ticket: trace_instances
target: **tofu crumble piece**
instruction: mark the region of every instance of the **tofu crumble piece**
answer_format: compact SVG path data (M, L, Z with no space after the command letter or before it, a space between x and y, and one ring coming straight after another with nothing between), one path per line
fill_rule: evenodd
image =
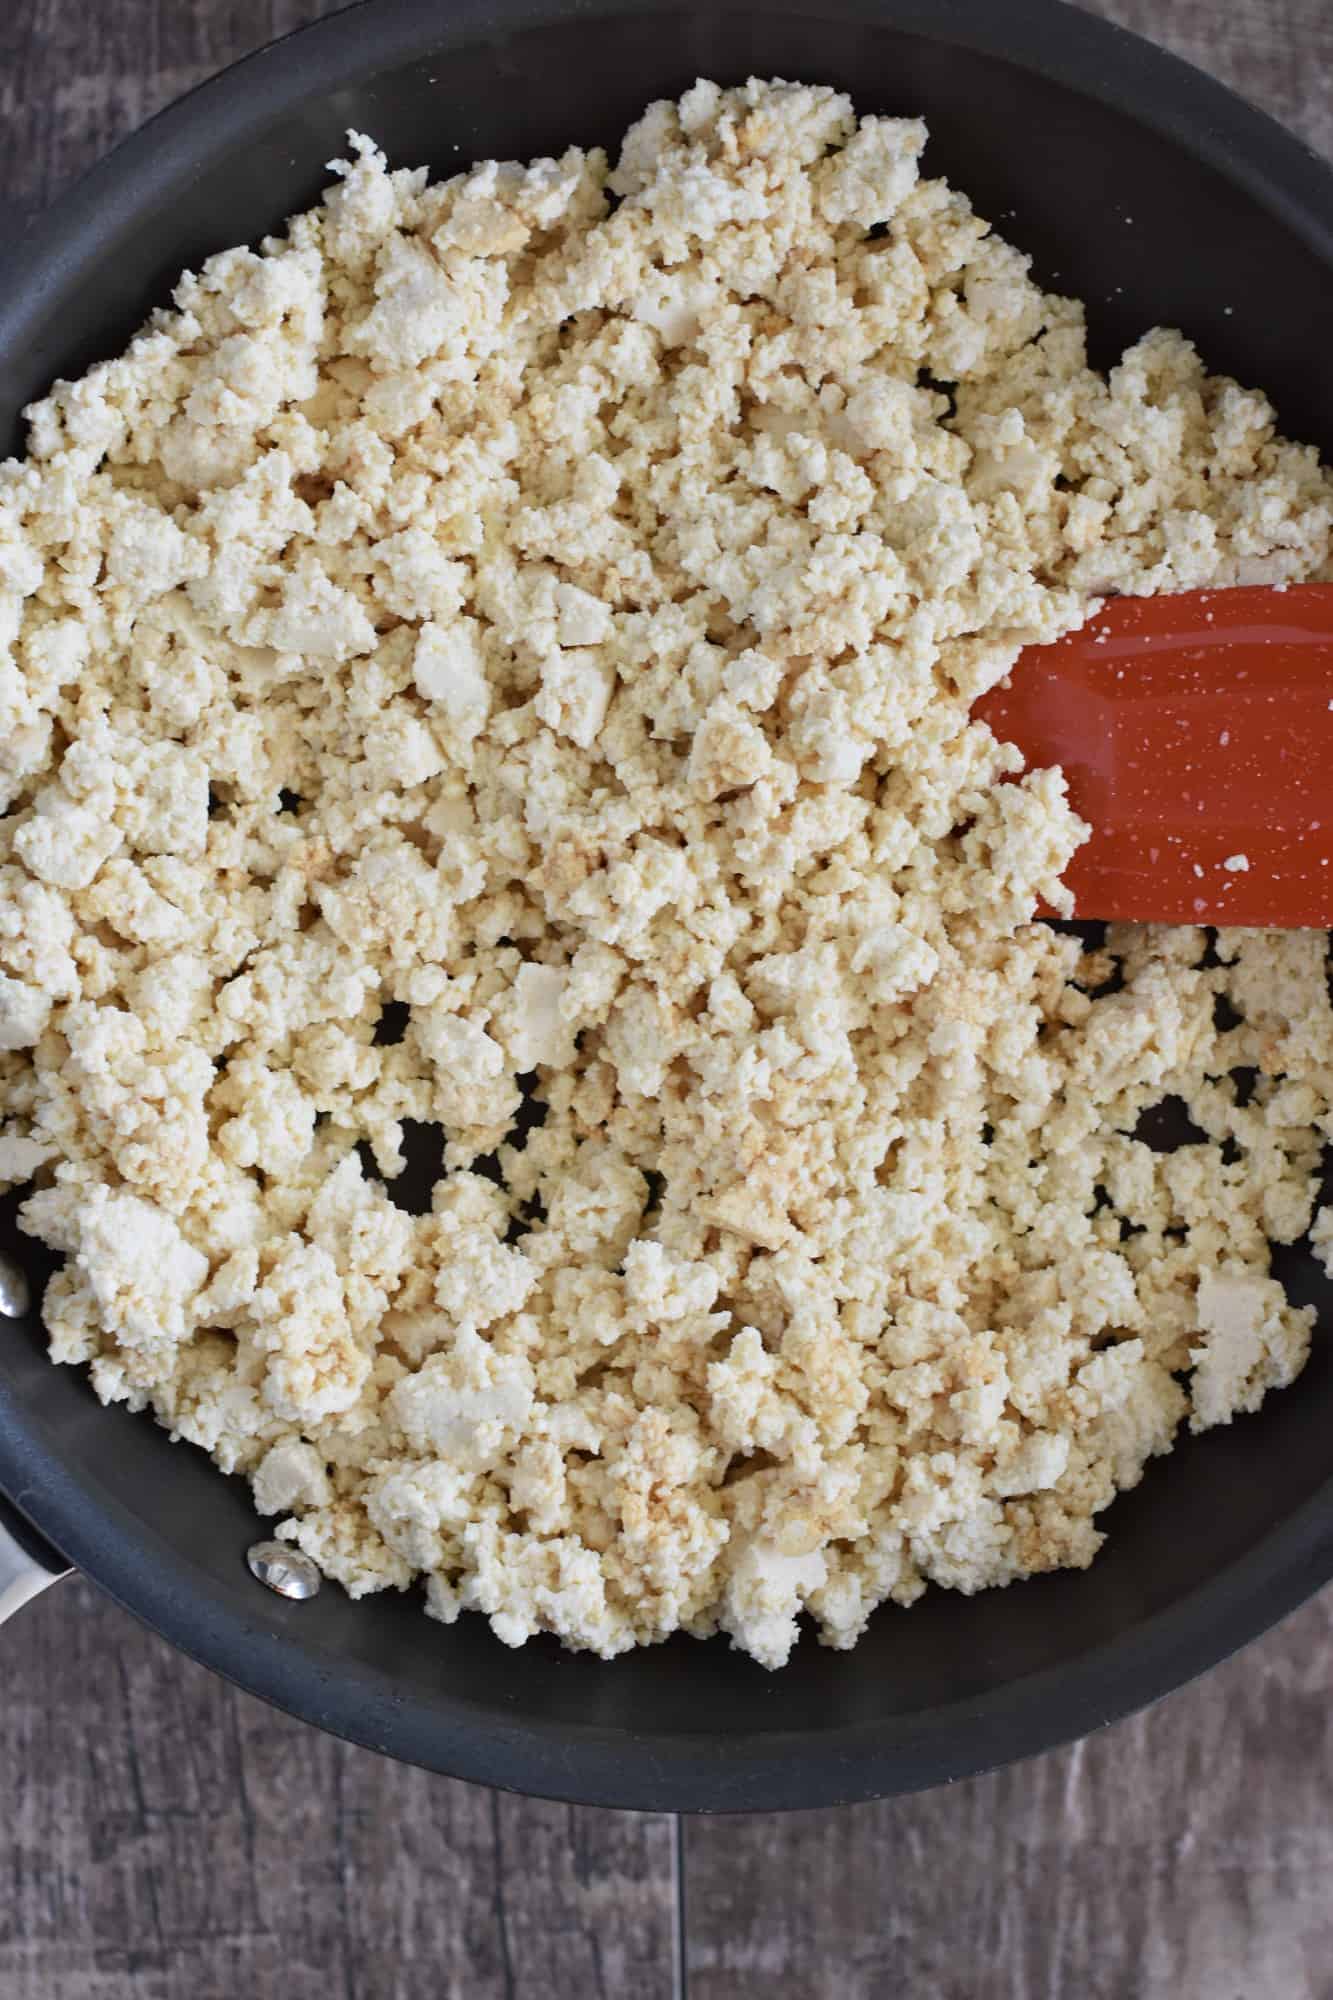
M1182 1431L1227 1423L1300 1372L1314 1321L1270 1274L1270 1248L1306 1235L1333 1269L1333 1214L1315 1211L1321 1146L1333 1133L1333 1031L1322 934L1115 926L1095 942L1035 918L1085 834L1056 769L1031 770L968 711L1021 651L1077 627L1105 596L1329 577L1333 484L1311 449L1281 439L1264 396L1212 375L1180 333L1151 330L1106 377L1088 367L1081 305L1046 293L958 190L922 174L923 123L867 116L820 86L701 83L632 127L613 166L596 150L428 180L354 134L321 207L187 275L126 351L31 407L27 458L0 466L0 1186L28 1185L22 1227L64 1257L43 1301L52 1356L252 1482L258 1507L354 1597L423 1579L436 1618L477 1610L508 1645L545 1631L606 1658L685 1628L781 1666L806 1614L825 1644L850 1648L878 1604L912 1605L929 1583L970 1592L1094 1558L1102 1513ZM426 1127L439 1141L429 1196L403 1196ZM1153 1137L1161 1105L1187 1113L1194 1144L1163 1151Z

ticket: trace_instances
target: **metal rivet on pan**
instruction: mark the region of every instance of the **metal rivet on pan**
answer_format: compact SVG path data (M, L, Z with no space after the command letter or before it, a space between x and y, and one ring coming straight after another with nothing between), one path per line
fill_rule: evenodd
M9 1318L21 1318L31 1309L31 1289L25 1273L10 1257L0 1255L0 1315Z
M321 1575L317 1566L308 1556L284 1543L274 1540L264 1540L251 1545L247 1552L247 1563L253 1575L273 1591L288 1598L299 1600L312 1598L320 1589Z

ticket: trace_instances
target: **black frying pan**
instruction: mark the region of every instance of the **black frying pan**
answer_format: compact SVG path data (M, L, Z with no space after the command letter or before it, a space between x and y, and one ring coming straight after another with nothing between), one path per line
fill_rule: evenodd
M1215 365L1271 392L1288 433L1333 449L1333 177L1303 146L1215 84L1136 38L1047 0L484 0L372 0L253 57L158 118L11 248L0 272L0 420L16 448L18 407L52 380L117 351L185 265L270 229L318 195L350 123L378 137L395 162L451 171L471 157L526 157L617 135L650 97L676 94L701 74L732 82L752 73L827 81L852 90L860 109L927 115L933 134L928 157L1037 258L1037 276L1088 299L1099 362L1156 321L1183 326ZM81 1375L49 1366L37 1317L0 1327L0 1483L30 1525L184 1651L311 1722L400 1757L462 1777L580 1801L689 1811L823 1805L920 1787L1057 1744L1165 1692L1259 1632L1333 1574L1333 1290L1302 1250L1281 1255L1292 1294L1320 1304L1324 1324L1302 1381L1226 1432L1184 1443L1106 1516L1111 1542L1090 1572L1046 1578L970 1599L935 1591L910 1613L884 1608L853 1654L831 1654L807 1639L776 1676L725 1647L682 1640L606 1664L539 1642L510 1653L472 1616L448 1630L425 1618L415 1593L352 1603L331 1586L308 1604L285 1604L250 1578L242 1557L257 1528L246 1489L144 1419L100 1409ZM41 1263L13 1226L14 1201L0 1206L0 1240L40 1279Z

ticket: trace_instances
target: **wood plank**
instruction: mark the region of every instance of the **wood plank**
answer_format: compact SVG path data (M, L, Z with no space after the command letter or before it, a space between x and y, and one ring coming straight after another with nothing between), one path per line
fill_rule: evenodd
M836 1811L689 1824L684 1885L691 2000L916 2000L1257 2000L1328 2000L1333 1990L1333 1909L1328 1896L1333 1840L1327 1796L1333 1729L1326 1688L1333 1635L1333 1593L1327 1592L1259 1644L1146 1713L1060 1753L916 1798Z
M1078 0L1081 5L1143 35L1207 71L1279 119L1325 157L1333 156L1333 11L1326 0Z
M275 37L337 10L346 0L85 0L25 0L21 5L0 7L0 185L5 192L10 225L40 210L58 191L147 118L213 73Z
M408 1769L299 1725L182 1658L81 1580L59 1586L4 1630L4 1697L0 1704L0 1994L6 2000L284 2000L606 2000L670 2000L675 1936L675 1828L669 1817L601 1812L512 1798Z

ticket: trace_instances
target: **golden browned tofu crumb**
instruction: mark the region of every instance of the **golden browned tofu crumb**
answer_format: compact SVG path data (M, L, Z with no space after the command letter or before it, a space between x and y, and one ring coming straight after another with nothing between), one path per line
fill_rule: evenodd
M850 1647L883 1600L910 1606L929 1581L968 1592L1094 1557L1100 1513L1182 1429L1225 1423L1298 1374L1312 1325L1271 1276L1269 1246L1306 1232L1333 1107L1333 1033L1321 935L1118 928L1096 950L1034 918L1083 835L1057 770L1033 770L967 713L1021 649L1080 625L1101 595L1328 575L1331 484L1312 451L1279 438L1265 398L1210 375L1179 333L1151 331L1105 379L1086 365L1082 307L1045 293L959 192L919 174L923 124L866 116L821 87L699 84L631 129L613 170L598 151L427 181L356 136L325 202L261 247L212 258L120 357L33 407L28 458L0 467L0 1057L3 1185L35 1180L23 1226L66 1256L44 1302L53 1356L251 1479L259 1508L355 1596L424 1578L437 1618L479 1609L510 1645L544 1629L607 1657L685 1627L781 1665L805 1609L827 1644ZM395 1201L408 1121L443 1130L443 1161L426 1214ZM1136 1134L1143 1112L1182 1099L1203 1143L1161 1153ZM545 1120L514 1136L525 1088Z

